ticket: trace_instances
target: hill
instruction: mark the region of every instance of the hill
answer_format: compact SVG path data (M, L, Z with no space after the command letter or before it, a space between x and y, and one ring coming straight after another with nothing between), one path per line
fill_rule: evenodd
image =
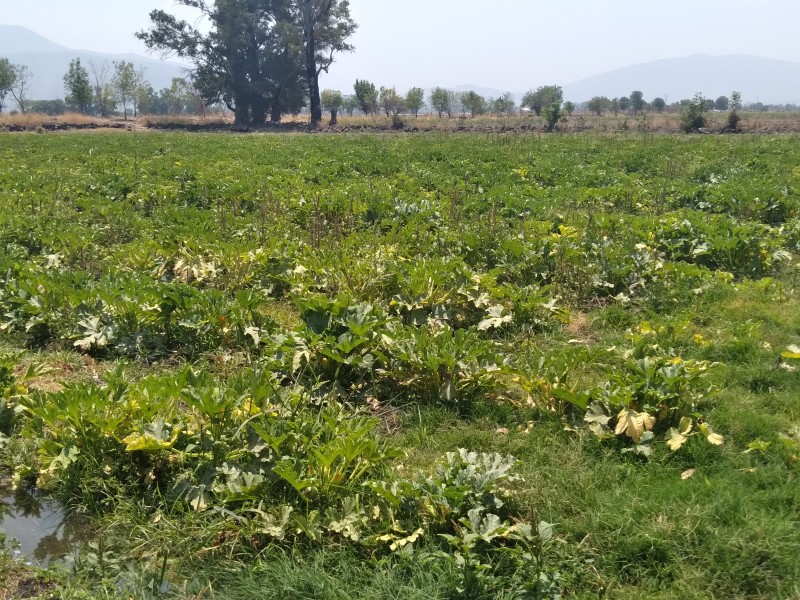
M616 97L629 94L634 90L641 90L647 100L660 96L671 102L692 97L697 91L710 98L731 94L732 90L740 91L745 102L759 101L772 104L800 103L800 63L742 55L713 56L709 55L695 55L686 57L661 60L629 66L584 79L564 86L565 98L576 101L585 101L594 96Z
M184 67L178 64L150 59L136 54L106 54L84 50L70 49L55 43L28 29L17 26L0 25L0 57L8 58L12 63L28 66L32 74L30 90L28 94L31 99L44 100L64 97L63 78L71 60L78 57L87 68L91 60L100 65L106 61L110 62L123 60L134 63L136 67L145 69L145 77L156 90L170 86L173 77L182 77L185 73Z

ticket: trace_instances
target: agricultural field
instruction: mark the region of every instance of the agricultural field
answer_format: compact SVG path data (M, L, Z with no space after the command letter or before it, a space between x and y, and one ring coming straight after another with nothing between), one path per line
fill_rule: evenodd
M0 596L167 598L795 598L800 596L800 137L731 136L471 134L249 135L124 132L0 136L0 491L32 507L54 501L79 522L47 570L16 559L11 538L0 555Z

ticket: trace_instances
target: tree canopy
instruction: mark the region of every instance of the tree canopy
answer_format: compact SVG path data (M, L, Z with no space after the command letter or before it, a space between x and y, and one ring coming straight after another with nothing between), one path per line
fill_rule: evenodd
M333 64L336 53L352 50L347 41L357 27L350 16L348 0L217 0L211 3L206 0L176 0L177 4L198 9L211 25L209 33L204 33L197 27L162 10L150 12L151 28L136 35L152 50L157 50L166 55L176 55L194 62L193 83L206 103L222 102L234 112L236 125L241 127L264 124L268 116L276 122L287 112L298 112L311 95L312 122L317 122L321 116L321 103L317 76Z
M92 100L92 88L87 69L81 65L80 57L71 61L67 72L64 76L64 84L67 97L67 102L77 107L81 113L85 113Z
M541 115L543 108L551 106L556 103L560 106L563 102L563 91L561 87L556 85L549 85L547 86L541 86L535 90L528 91L523 97L521 103L521 108L528 108L534 111L537 116Z

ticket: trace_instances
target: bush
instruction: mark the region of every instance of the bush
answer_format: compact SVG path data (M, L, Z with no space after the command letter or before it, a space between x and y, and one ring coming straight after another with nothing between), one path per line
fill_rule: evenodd
M706 115L707 108L705 99L698 93L685 107L681 119L681 126L683 131L687 133L697 132L699 130L706 127L707 122Z

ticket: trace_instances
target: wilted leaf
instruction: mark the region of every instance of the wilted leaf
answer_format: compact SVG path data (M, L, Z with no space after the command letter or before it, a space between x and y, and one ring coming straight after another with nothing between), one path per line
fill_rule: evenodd
M665 435L665 439L668 446L672 451L676 451L680 449L688 439L686 435L682 434L681 432L674 428L670 428Z
M625 434L638 444L642 439L646 431L651 431L655 423L655 418L647 413L641 413L624 409L619 414L617 418L617 425L615 431L617 435Z
M688 469L681 474L681 478L682 480L686 480L694 476L697 470L693 469Z

